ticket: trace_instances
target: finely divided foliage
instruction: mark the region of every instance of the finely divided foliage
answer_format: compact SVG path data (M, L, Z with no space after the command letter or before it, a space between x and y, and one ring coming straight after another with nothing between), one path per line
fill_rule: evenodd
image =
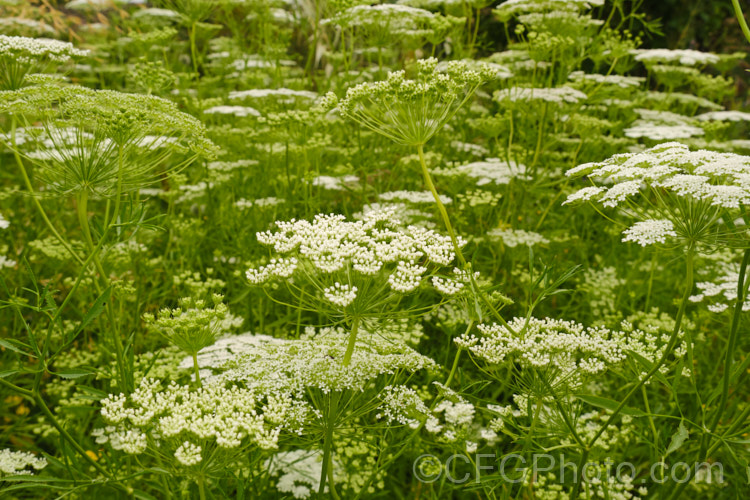
M703 23L663 35L650 2L610 0L345 0L286 2L259 0L0 0L0 401L0 498L370 499L730 499L746 497L750 448L748 298L750 254L750 128L741 37L750 35L739 0L708 4L723 33L690 40ZM707 23L709 6L689 8L694 22Z

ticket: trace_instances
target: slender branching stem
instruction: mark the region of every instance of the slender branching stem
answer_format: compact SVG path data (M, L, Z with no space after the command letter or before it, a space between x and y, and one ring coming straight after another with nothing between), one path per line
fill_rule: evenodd
M441 200L428 169L425 161L424 154L423 145L419 144L417 147L422 173L424 178L425 184L433 195L434 199L442 220L451 239L454 249L457 258L462 267L465 267L466 261L461 251L457 238L446 209Z
M11 119L11 148L20 171L25 185L30 195L33 202L44 222L53 235L79 264L83 264L81 257L76 253L72 247L60 234L56 229L49 218L34 191L30 178L21 158L16 148L16 119L14 114Z
M686 250L686 270L684 282L685 287L676 318L673 331L661 357L646 374L625 396L597 432L589 441L582 452L577 471L580 476L576 482L575 486L570 498L574 500L578 497L584 472L583 468L586 463L589 452L609 426L615 422L635 393L640 391L643 386L659 371L673 353L678 341L682 322L687 304L692 291L694 280L694 265L693 261L695 249L691 243Z
M744 253L743 260L740 269L737 285L737 297L733 313L729 337L727 343L724 359L722 381L722 391L716 410L702 441L701 452L705 452L711 440L711 436L716 430L723 414L729 397L730 381L732 374L732 366L738 339L739 325L741 319L741 315L745 302L745 286L747 266L750 264L750 249L746 249Z

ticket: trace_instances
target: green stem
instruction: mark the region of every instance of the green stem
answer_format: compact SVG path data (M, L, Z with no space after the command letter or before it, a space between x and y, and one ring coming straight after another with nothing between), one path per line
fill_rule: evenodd
M332 457L332 453L335 423L337 409L340 396L338 392L332 391L330 397L329 413L326 424L326 431L324 443L324 451L319 490L319 495L323 495L325 491L326 481L328 483L331 496L337 500L339 497L335 490ZM349 366L356 343L360 320L358 316L354 316L344 358L342 362L343 366Z
M467 269L467 262L462 253L453 227L446 209L440 198L425 162L424 156L423 145L418 145L417 147L421 168L425 183L432 194L437 206L442 219L453 245L455 254L458 261L463 269ZM515 332L494 307L486 296L485 292L479 291L478 295L499 322L515 334ZM469 270L469 278L473 280L473 276Z
M197 481L198 485L200 500L206 500L205 485L205 480L203 475L201 475Z
M731 0L734 8L735 14L739 23L743 33L748 41L750 43L750 29L744 17L744 15L738 0Z
M102 244L94 245L93 239L91 233L87 210L88 202L88 192L84 190L78 194L77 213L83 235L95 266L105 287L109 285L109 280L98 256ZM116 322L111 299L106 305L108 317L113 333L117 365L120 378L120 383L124 384L125 388L128 393L132 388L132 384L125 369L124 356L124 348L119 333L117 321Z
M724 361L724 371L722 379L722 389L721 398L709 427L709 432L704 435L701 451L705 451L711 440L711 436L716 430L723 414L728 400L730 380L732 373L732 368L734 353L737 344L740 319L745 300L745 280L747 267L750 263L750 249L746 249L744 254L738 278L737 287L737 297L730 328L730 334L728 339Z
M548 109L548 104L549 103L545 102L542 116L539 124L537 137L537 141L533 159L530 165L531 169L535 169L542 147L542 142L544 131L544 127L546 120Z
M60 234L56 229L48 217L38 198L37 198L29 177L22 160L16 149L16 119L14 115L11 120L11 148L22 175L23 180L32 200L46 225L55 237L79 264L83 264L81 257L75 252L71 246Z
M511 107L510 111L509 124L508 140L506 152L506 159L509 169L511 165L511 153L513 141L514 133L513 109Z
M199 74L198 67L197 51L196 36L196 28L197 23L193 22L190 27L189 31L190 45L191 53L191 57L194 73Z
M686 259L686 265L685 288L675 321L674 329L661 357L647 373L626 395L623 399L589 442L582 455L578 468L579 473L583 474L583 467L588 456L589 451L601 436L620 414L634 394L639 391L666 362L669 357L673 352L678 340L681 325L689 298L692 291L694 279L693 273L694 269L693 263L694 249L692 245L687 248ZM578 497L582 475L576 483L570 499L574 500Z
M371 482L377 477L378 473L388 468L388 466L394 462L408 449L408 445L415 439L425 424L426 420L421 422L417 428L404 440L400 449L389 457L385 462L377 468L375 472L368 477L360 491L354 498L355 500L359 498L362 493L366 491ZM456 353L451 370L443 385L447 388L457 372L458 362L462 349L459 349ZM429 411L432 412L440 401L441 399L439 396L434 399L429 408ZM470 331L474 324L472 320L467 327L466 334Z
M431 192L433 196L441 217L454 247L455 254L460 264L465 268L466 261L462 253L456 236L448 214L446 208L442 202L433 182L425 161L424 156L423 145L419 144L417 147L421 168L425 183L428 188Z
M446 378L445 386L448 387L451 383L456 373L460 357L462 350L463 349L459 347L454 358L451 370L447 379ZM472 322L467 330L467 331L471 328Z
M326 423L326 430L323 453L324 451L321 473L319 489L318 493L322 498L325 493L325 489L327 482L332 496L338 498L334 488L332 453L336 413L338 408L338 403L340 395L339 392L333 391L330 394L330 399L328 417Z
M198 384L198 387L202 387L202 382L199 371L199 367L197 357L197 352L193 352L192 354L193 366L197 384Z
M39 393L38 393L33 396L35 401L52 425L69 444L91 465L98 471L106 477L110 478L111 477L110 473L99 464L94 459L90 457L76 439L71 436L57 420L55 416L47 406Z
M649 425L653 434L653 440L654 448L658 448L658 433L656 429L655 425L651 411L647 393L645 386L641 386L641 390L646 410L648 417Z
M16 385L1 378L0 379L0 385L2 385L13 391L30 398L34 398L34 392Z
M356 340L358 332L359 326L359 317L355 316L352 321L352 325L351 330L349 336L347 347L342 364L345 366L349 366L354 349L356 345Z
M750 416L750 406L747 406L741 414L736 418L731 426L722 434L721 438L711 445L706 454L706 456L711 456L721 445L724 441L724 438L738 431L740 427L746 425L747 420Z

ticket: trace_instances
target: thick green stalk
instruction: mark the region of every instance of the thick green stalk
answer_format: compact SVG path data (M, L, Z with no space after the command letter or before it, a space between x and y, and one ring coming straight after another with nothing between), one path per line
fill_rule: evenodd
M199 367L197 357L197 352L193 352L192 355L194 373L195 373L196 380L198 387L202 387L202 383L199 371Z
M456 373L462 349L463 348L459 347L454 358L451 370L447 379L444 385L447 387L450 385ZM472 322L467 330L469 331L474 322Z
M356 340L358 332L359 326L359 317L355 316L353 319L348 341L347 349L344 356L343 363L341 363L345 366L349 366L354 349L356 344Z
M201 475L198 480L197 483L198 483L199 495L200 500L206 500L205 485L205 479L203 475Z

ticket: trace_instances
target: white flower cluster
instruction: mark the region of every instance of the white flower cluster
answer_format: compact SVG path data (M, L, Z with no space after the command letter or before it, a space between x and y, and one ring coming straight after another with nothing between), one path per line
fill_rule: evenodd
M565 203L581 200L596 201L607 207L617 207L646 188L665 190L679 197L708 201L711 205L724 208L737 208L741 205L750 202L750 157L704 150L691 152L687 145L670 141L638 153L617 154L603 162L583 164L568 171L567 175L572 177L584 174L593 179L600 179L602 184L610 184L609 189L601 186L584 188L569 196Z
M435 289L440 293L444 295L454 295L460 291L465 285L464 283L447 278L442 277L438 276L432 276L432 283ZM456 269L454 272L458 270Z
M691 137L704 135L704 130L694 125L694 121L689 117L666 111L658 111L641 108L634 110L639 114L640 118L634 121L629 128L624 130L624 136L632 138L646 138L659 141L666 140L682 139Z
M384 419L390 424L395 421L400 424L414 426L428 417L430 411L418 394L414 389L403 386L388 386L380 393L381 405L375 418Z
M379 194L378 198L383 201L389 201L396 200L403 201L414 204L420 204L435 203L432 193L428 191L414 191L399 190L395 191L391 191ZM445 195L439 195L441 201L444 205L452 203L452 199Z
M158 439L179 438L182 460L195 460L196 448L184 445L185 437L203 441L212 440L221 448L232 449L251 443L263 449L275 449L281 430L298 431L307 415L309 410L305 404L294 400L287 394L275 392L263 394L250 388L215 384L206 385L193 391L188 387L173 383L163 388L158 380L144 379L131 395L111 395L100 402L102 406L101 413L108 426L97 431L97 442L101 444L108 442L115 448L130 454L140 454L146 450L148 442Z
M567 86L550 88L513 87L506 89L496 91L493 96L495 100L501 103L508 102L517 102L540 101L557 104L575 104L587 99L587 95L580 91Z
M299 90L294 90L286 88L280 88L276 89L253 89L241 91L231 91L228 96L230 100L241 100L251 98L260 99L272 97L278 98L284 100L299 98L314 100L318 97L317 93L311 91Z
M575 322L547 318L543 319L530 318L527 325L525 318L516 318L508 324L520 334L516 335L504 326L496 324L477 326L484 336L478 337L472 333L468 333L454 340L458 345L468 349L476 356L492 364L499 364L514 361L525 367L557 370L560 378L575 380L584 375L594 375L602 373L612 366L621 363L625 358L622 344L611 339L612 332L604 328L587 328Z
M462 400L456 402L448 400L443 400L434 408L434 413L438 414L442 413L446 422L454 426L465 426L472 423L475 413L474 405Z
M130 454L140 454L145 452L148 446L148 436L140 429L127 428L123 426L105 426L107 427L94 429L91 434L95 437L98 444L109 443L112 449Z
M733 122L750 121L750 113L738 111L712 111L695 116L695 118L701 121L728 121Z
M0 255L0 269L5 268L3 267L11 268L17 265L16 261L11 259L4 255Z
M279 340L259 342L247 347L247 351L241 352L224 365L225 371L216 377L218 382L240 382L246 387L261 393L291 394L297 397L303 397L307 388L316 388L325 392L344 390L362 391L375 379L381 375L402 372L414 372L424 369L433 370L436 365L432 360L404 345L376 335L368 335L366 341L358 337L349 366L344 366L341 362L347 349L350 334L340 329L324 328L317 332L311 328L300 340Z
M186 441L176 449L174 455L177 460L184 466L190 466L198 464L202 461L202 447L188 441Z
M261 113L255 108L244 106L235 106L221 105L219 106L214 106L203 111L204 114L213 114L230 115L241 118L251 116L260 117Z
M433 434L441 441L445 443L450 443L454 446L463 442L467 453L475 453L481 440L490 445L494 444L498 438L497 432L501 427L491 420L486 426L482 424L481 414L477 412L477 408L456 392L438 382L433 382L439 392L441 399L425 422L424 428L428 433Z
M726 265L720 275L712 281L705 281L696 283L696 286L701 292L690 297L689 300L696 303L706 301L713 302L707 307L711 312L720 313L726 310L737 302L737 285L739 278L739 273L736 265ZM742 306L742 312L750 311L750 299L746 298Z
M7 58L18 62L30 64L35 62L48 60L60 63L68 61L71 57L88 55L88 51L76 49L71 43L52 39L42 38L31 38L25 37L0 35L0 58Z
M359 177L352 175L347 175L340 177L336 177L324 175L315 177L312 181L312 185L318 187L328 190L343 190L358 182L359 182Z
M40 458L33 454L28 452L18 451L14 451L10 449L4 449L0 451L0 477L16 475L32 475L31 471L25 468L29 466L36 470L40 470L47 466L46 458Z
M419 23L434 18L435 14L423 9L397 4L379 4L375 5L356 5L341 12L333 18L323 20L321 24L333 24L344 27L377 28L386 28L392 33L397 33L417 28Z
M262 208L279 205L286 202L286 200L282 198L272 197L266 197L253 200L240 199L235 202L235 204L238 208L243 209L251 208L253 207Z
M332 286L324 289L324 296L332 303L340 306L345 307L352 303L356 297L358 290L356 286L351 286L347 284L341 284L337 282ZM389 278L393 278L393 274L392 276Z
M496 158L488 158L483 161L474 162L459 166L452 169L445 169L436 173L436 175L443 175L464 174L472 178L476 179L476 186L482 186L493 183L497 185L508 184L513 178L526 179L526 167L511 160L510 162Z
M266 335L256 334L249 332L238 335L228 335L218 340L213 344L202 349L197 355L198 366L202 369L210 370L219 368L229 361L236 358L241 355L256 352L260 349L263 349L263 345L267 343L282 343L286 341ZM192 369L193 365L193 361L191 356L186 356L178 367L185 370ZM212 375L209 372L207 376Z
M634 242L643 246L652 245L658 243L664 244L667 237L676 237L677 233L674 230L674 224L669 220L664 219L660 220L646 220L638 222L634 224L623 232L624 236L622 242Z
M588 14L583 15L573 10L563 10L565 11L543 12L536 12L519 15L517 18L519 23L526 25L532 31L536 33L545 32L551 29L557 28L561 25L575 29L579 29L589 27L598 27L604 24L604 20L594 19Z
M549 240L540 234L530 231L509 228L505 229L501 228L491 230L486 235L491 238L499 238L508 247L513 248L522 245L529 247L537 245L544 245L549 244Z
M667 125L639 120L636 120L631 127L624 130L624 136L636 139L641 138L645 138L656 141L683 139L704 135L704 131L701 127L696 127L685 124L677 125Z
M272 258L268 264L257 268L251 268L246 271L246 277L250 283L257 285L264 283L273 277L282 278L287 278L291 276L296 269L298 261L293 257L288 259L282 258Z
M666 320L662 318L647 318L639 321L636 317L637 329L630 320L621 321L620 329L611 332L611 339L621 345L623 349L634 352L653 363L655 363L662 357L670 339L671 331L674 327L674 321L670 318ZM676 360L684 357L687 352L687 344L684 340L685 334L681 330L678 335L680 342L672 352L672 356ZM640 364L634 363L639 377L645 376L646 372ZM666 363L659 370L663 375L670 372L670 365ZM682 376L689 376L690 370L686 367L682 371Z
M29 19L21 17L4 17L0 19L0 25L3 29L3 31L10 32L16 32L19 30L24 31L28 30L36 32L37 35L46 34L55 34L56 30L41 20Z
M577 12L595 7L602 6L605 0L506 0L497 7L493 12L501 21L506 22L511 18L520 14L533 13L576 12Z
M357 291L365 286L354 286L360 280L364 283L378 275L385 276L391 290L403 293L411 292L421 285L423 277L454 261L455 255L450 239L431 230L416 226L401 227L392 207L363 213L361 220L348 222L343 215L317 215L312 222L292 220L288 222L276 221L279 231L257 233L259 242L273 247L276 252L291 256L274 258L266 265L249 269L245 274L252 284L259 285L271 279L291 277L298 268L311 280L318 281L324 296L329 302L342 307L350 305L357 297ZM375 300L370 295L366 300Z
M183 16L178 12L172 10L161 8L146 8L138 10L132 15L134 19L145 18L162 18L172 20L178 20Z
M687 66L691 66L713 64L720 61L720 57L716 54L691 50L648 49L636 49L631 52L635 56L635 60L643 62L647 64L668 63L675 63Z
M574 71L569 76L569 80L576 82L589 82L594 84L611 85L625 89L630 88L639 88L645 80L645 77L641 77L618 75L607 75L587 73L580 71Z

